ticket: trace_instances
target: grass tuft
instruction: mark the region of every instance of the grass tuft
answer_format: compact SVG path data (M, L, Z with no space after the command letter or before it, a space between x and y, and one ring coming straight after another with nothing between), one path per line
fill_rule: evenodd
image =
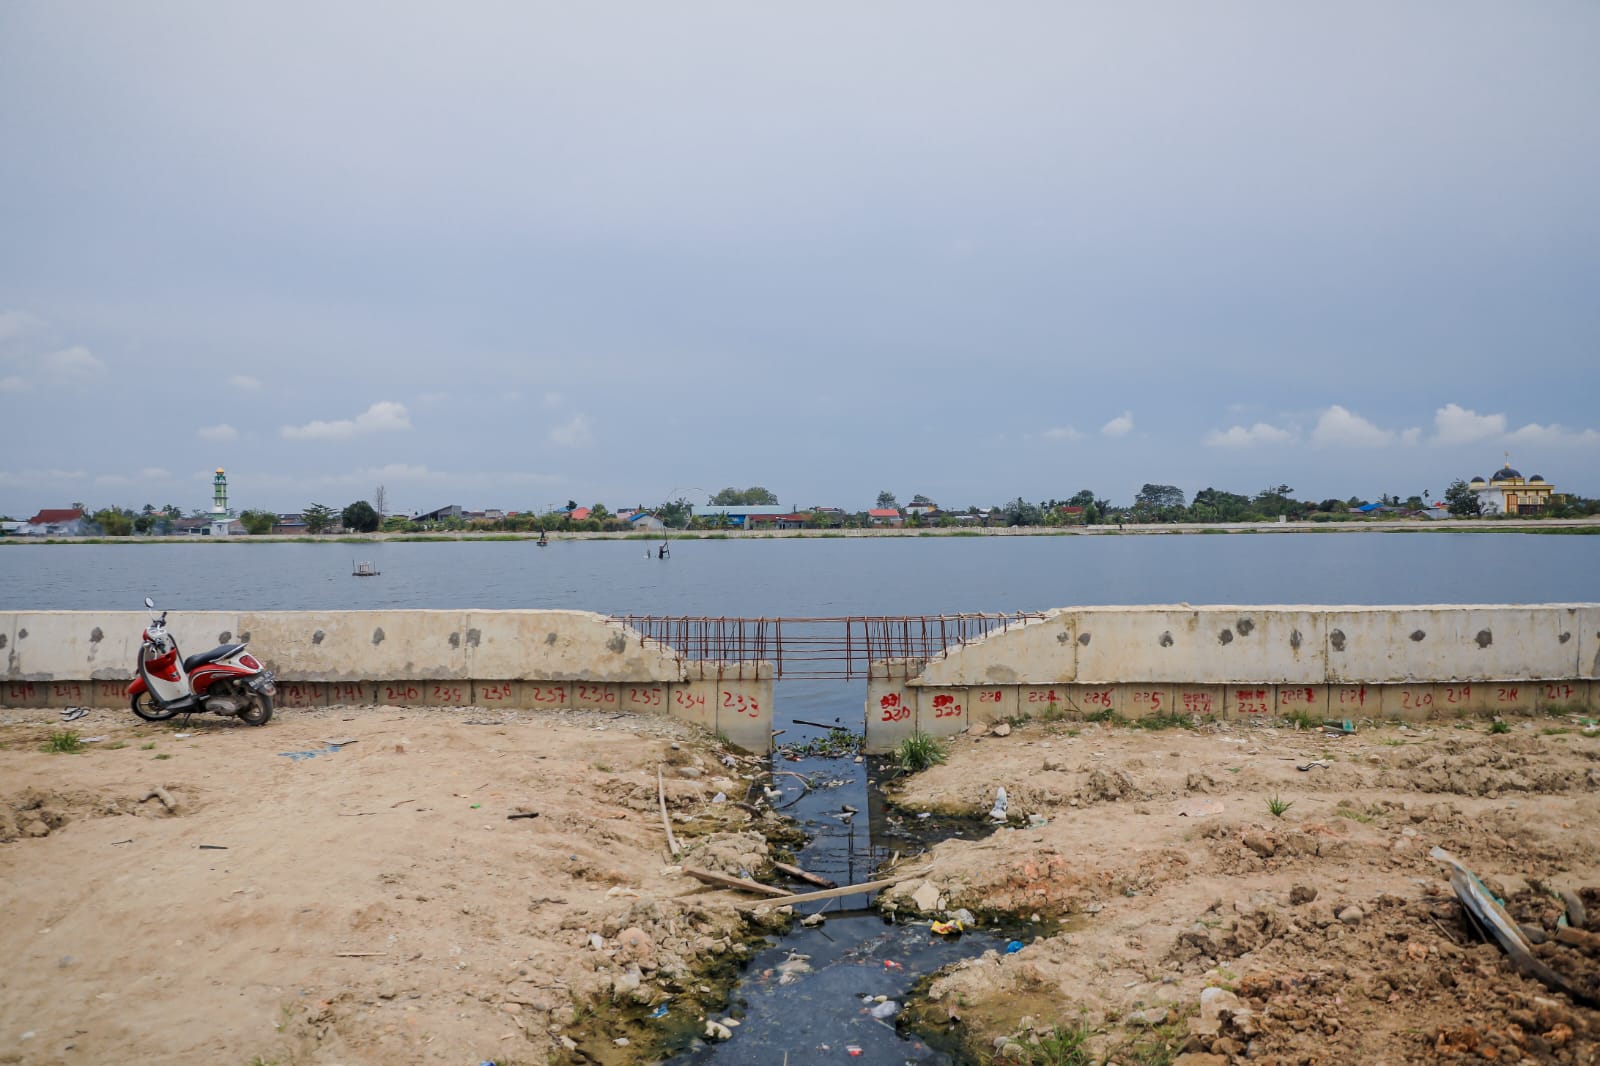
M1511 728L1508 722L1502 719L1497 719L1489 726L1489 733L1494 734L1505 734L1510 732Z
M41 750L51 753L77 753L83 751L84 747L80 734L72 730L64 730L51 733L47 742L42 746Z
M937 738L923 733L918 733L901 741L896 753L896 762L902 769L913 772L924 770L935 765L944 763L947 758L947 749L943 742Z
M1269 811L1273 816L1281 818L1293 805L1293 801L1286 801L1280 798L1276 792L1269 800L1268 798L1267 804Z

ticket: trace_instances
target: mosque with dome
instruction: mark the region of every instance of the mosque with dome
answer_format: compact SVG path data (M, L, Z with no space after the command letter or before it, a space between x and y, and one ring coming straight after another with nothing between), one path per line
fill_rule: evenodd
M1469 488L1478 495L1482 505L1482 515L1539 515L1549 504L1554 487L1537 474L1525 479L1520 472L1510 467L1508 455L1506 464L1486 481L1481 477L1473 477L1469 483Z

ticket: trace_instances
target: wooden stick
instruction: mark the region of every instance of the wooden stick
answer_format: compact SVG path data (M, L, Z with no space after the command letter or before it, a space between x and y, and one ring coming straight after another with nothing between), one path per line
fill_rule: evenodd
M855 885L849 885L827 890L785 896L759 901L747 901L738 905L742 908L781 906L827 899L876 890L890 886L911 876L907 873L898 876Z
M811 873L799 867L775 861L772 866L777 870L789 876L823 888L832 888L837 887L837 883L819 875Z
M793 721L797 724L828 730L844 729L848 728L838 724L829 725L796 718Z
M672 857L676 858L682 853L671 827L664 796L664 783L661 769L658 764L657 774L658 778L658 801Z
M683 867L683 873L707 884L753 892L776 897L787 897L788 893L783 889L753 881L696 869Z
M335 957L352 958L386 956L388 952L344 952L336 953Z

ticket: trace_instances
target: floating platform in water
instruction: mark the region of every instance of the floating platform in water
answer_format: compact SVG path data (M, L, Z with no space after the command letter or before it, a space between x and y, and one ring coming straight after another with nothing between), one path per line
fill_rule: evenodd
M353 576L364 577L377 576L381 573L373 562L366 561L354 563L352 572Z

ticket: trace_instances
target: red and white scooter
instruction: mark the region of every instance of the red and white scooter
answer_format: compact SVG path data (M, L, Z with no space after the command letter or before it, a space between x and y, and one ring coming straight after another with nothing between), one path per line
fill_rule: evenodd
M127 689L134 714L147 721L163 721L181 713L207 712L237 717L251 726L264 725L271 719L273 709L271 698L275 691L275 676L245 650L246 643L225 644L203 653L183 659L174 638L166 630L164 610L144 631L136 662L137 676ZM154 611L154 602L146 596L145 606Z

